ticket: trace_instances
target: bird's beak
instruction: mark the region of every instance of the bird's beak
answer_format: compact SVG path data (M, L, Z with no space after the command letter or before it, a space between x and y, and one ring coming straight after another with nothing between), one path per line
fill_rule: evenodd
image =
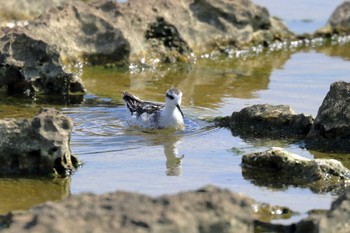
M176 106L180 112L184 119L184 115L181 109L179 104L176 105Z

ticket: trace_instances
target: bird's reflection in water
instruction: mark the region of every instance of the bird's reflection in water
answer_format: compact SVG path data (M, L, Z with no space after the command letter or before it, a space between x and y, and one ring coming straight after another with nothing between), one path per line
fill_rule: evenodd
M184 157L184 155L179 155L178 148L179 143L180 145L181 139L178 134L173 136L174 137L169 137L167 141L166 139L163 144L164 149L164 153L166 157L166 174L169 176L177 176L181 175L181 161Z
M178 147L182 140L183 134L181 133L177 133L172 131L168 131L160 130L161 131L145 132L154 136L152 144L157 145L163 145L164 151L164 153L166 157L166 175L169 176L177 176L181 175L181 163L184 156L183 154L179 153Z

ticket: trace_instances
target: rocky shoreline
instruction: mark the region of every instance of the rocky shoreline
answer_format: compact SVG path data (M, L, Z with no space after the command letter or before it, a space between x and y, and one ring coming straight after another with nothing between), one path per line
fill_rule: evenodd
M140 62L146 66L152 63L186 62L205 53L226 53L231 49L244 49L253 46L266 47L275 42L289 42L299 38L285 27L281 21L269 15L268 10L247 0L231 1L197 0L169 1L153 0L146 5L140 0L131 0L126 3L103 1L70 1L66 5L58 1L48 8L36 11L37 17L24 19L29 21L25 26L5 27L0 30L0 87L6 88L9 93L15 93L31 98L39 93L59 96L64 99L76 96L83 96L86 90L79 76L70 72L66 65L82 62L89 64L127 66L132 62ZM292 185L309 188L314 192L335 192L341 194L325 214L313 214L297 223L285 226L261 222L256 215L267 206L251 199L211 185L195 191L154 198L134 193L120 192L99 195L83 194L69 197L58 203L49 202L36 206L25 212L14 212L0 217L0 227L5 232L107 232L235 232L237 228L242 232L267 231L296 233L307 232L349 232L348 220L350 216L350 171L336 160L308 160L277 148L242 156L242 175L257 185ZM285 138L305 142L305 148L322 151L350 152L350 108L348 103L350 98L350 83L339 81L331 85L315 119L303 114L295 114L289 106L255 105L216 120L217 126L230 128L232 134L245 138ZM54 109L43 109L32 119L21 120L5 119L0 121L1 174L37 174L65 176L77 167L78 160L70 151L69 145L70 135L73 125L72 121ZM314 36L349 35L349 13L350 2L344 2L332 15L326 27L317 31ZM29 134L32 141L26 140Z

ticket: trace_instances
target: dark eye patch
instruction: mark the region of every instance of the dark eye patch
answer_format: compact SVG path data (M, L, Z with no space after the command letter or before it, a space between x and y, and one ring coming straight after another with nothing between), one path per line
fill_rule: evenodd
M166 92L166 97L167 97L172 100L175 98L171 95L167 93Z

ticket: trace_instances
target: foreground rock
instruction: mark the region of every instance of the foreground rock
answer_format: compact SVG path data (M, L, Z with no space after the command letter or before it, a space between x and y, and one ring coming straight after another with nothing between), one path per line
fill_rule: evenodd
M349 223L350 215L350 188L346 192L341 195L333 202L330 210L326 214L320 215L313 215L309 217L290 227L290 233L302 233L306 232L317 233L346 233L350 232L350 227Z
M295 154L289 153L281 148L273 148L270 150L244 155L242 158L242 173L245 178L250 180L255 184L263 186L283 187L286 185L293 185L297 186L308 187L315 192L321 192L338 191L344 189L350 182L350 170L343 166L339 161L331 159L318 159L310 160Z
M54 109L42 109L37 116L30 120L4 119L0 120L0 174L49 174L57 173L64 176L68 172L72 170L77 164L77 159L71 155L69 141L73 125L72 121L61 113Z
M330 89L318 111L315 121L310 132L307 136L305 140L307 148L322 151L350 152L350 101L350 83L340 81L333 83L330 87Z
M71 197L60 203L47 203L34 207L27 212L22 214L8 215L7 219L11 226L3 232L116 232L132 233L136 232L161 233L167 232L180 233L202 233L217 232L226 233L239 231L243 233L248 232L253 232L253 220L252 216L253 212L252 206L255 202L251 199L235 194L227 190L216 188L212 186L208 186L204 188L196 191L182 193L171 196L163 196L155 199L139 194L123 192L118 192L100 195L84 194Z
M218 126L227 127L231 129L233 135L242 137L243 138L260 138L264 137L269 138L301 138L307 135L313 122L313 118L310 116L306 116L303 114L296 115L290 107L286 105L279 105L275 106L267 104L260 104L244 108L239 112L233 112L231 116L223 118L218 120Z
M350 33L350 3L349 1L345 1L340 5L338 6L332 14L326 25L322 28L317 31L315 35L327 36L331 36L334 34L342 35L346 35Z

